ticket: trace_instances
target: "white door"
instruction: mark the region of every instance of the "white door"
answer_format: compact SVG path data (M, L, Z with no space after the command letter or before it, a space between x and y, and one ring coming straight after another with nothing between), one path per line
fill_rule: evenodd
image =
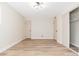
M67 13L63 15L62 18L62 44L67 47L69 47L70 43L69 44L70 38L70 26L69 22L70 24L69 17L69 13Z
M26 31L27 35L26 33L27 38L31 38L31 20L27 20Z
M54 22L53 20L54 27L53 25L54 29L54 39L58 40L57 39L57 20L55 16L54 18Z
M57 41L61 44L62 44L67 47L69 47L69 42L70 38L69 34L70 36L69 29L69 13L68 13L61 15L57 17Z

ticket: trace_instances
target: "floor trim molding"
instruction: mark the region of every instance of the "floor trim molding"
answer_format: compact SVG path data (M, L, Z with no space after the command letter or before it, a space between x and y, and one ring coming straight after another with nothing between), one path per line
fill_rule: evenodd
M70 48L67 48L77 54L79 56L78 52L77 52L74 50Z
M0 53L4 52L5 51L15 45L24 40L26 39L21 39L9 45L8 46L1 49L0 48Z

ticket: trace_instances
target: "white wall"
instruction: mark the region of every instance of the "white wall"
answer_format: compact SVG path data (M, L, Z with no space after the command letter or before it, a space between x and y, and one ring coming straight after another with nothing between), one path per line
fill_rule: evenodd
M36 18L33 18L31 24L32 22L31 27L31 38L34 39L54 39L53 36L54 36L54 32L52 31L54 31L53 26L53 18L51 19L48 18L48 19L44 17L45 18L42 17L38 18L40 17Z
M69 34L70 36L69 29L70 31L69 26L69 13L64 13L66 14L62 14L58 16L57 17L57 41L67 47L69 47L69 42L70 38Z
M25 26L26 28L25 23L25 21L23 16L22 16L13 9L8 5L5 3L0 3L0 7L1 11L0 10L1 14L0 12L1 15L0 15L2 23L0 25L0 52L4 51L5 50L15 44L19 42L25 38L25 33L26 35L25 30ZM2 7L2 8L1 9L1 7Z
M1 3L0 5L0 25L1 23Z

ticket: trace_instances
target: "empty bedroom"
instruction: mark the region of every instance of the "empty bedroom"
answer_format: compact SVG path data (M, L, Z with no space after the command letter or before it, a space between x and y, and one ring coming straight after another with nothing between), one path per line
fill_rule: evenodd
M0 56L78 56L79 52L79 21L79 2L40 2L36 1L38 2L0 2Z

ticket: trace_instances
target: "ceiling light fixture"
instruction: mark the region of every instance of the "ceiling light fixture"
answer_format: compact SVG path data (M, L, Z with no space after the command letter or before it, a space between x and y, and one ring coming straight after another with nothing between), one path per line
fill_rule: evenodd
M38 7L42 5L44 3L42 2L35 2L35 5L32 7Z
M33 8L38 9L46 7L45 6L43 2L34 2L32 5Z

